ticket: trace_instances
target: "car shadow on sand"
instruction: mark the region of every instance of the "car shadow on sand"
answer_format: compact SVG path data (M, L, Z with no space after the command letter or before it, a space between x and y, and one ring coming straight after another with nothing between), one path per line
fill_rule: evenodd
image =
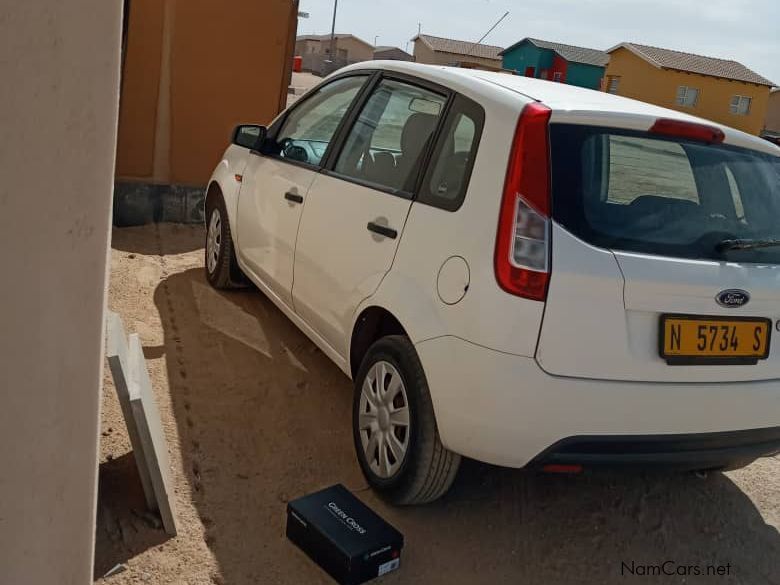
M580 476L546 476L520 470L501 469L466 460L449 495L429 506L399 509L388 506L367 489L354 456L350 429L351 382L255 288L221 293L209 288L200 268L170 275L157 287L154 298L165 330L164 347L152 351L165 353L173 408L182 444L182 457L208 544L219 565L222 582L232 585L263 583L331 583L327 577L284 538L286 501L335 483L343 483L405 534L406 544L401 571L383 579L388 584L445 583L452 585L467 583L711 583L707 565L728 567L728 575L716 577L723 583L778 584L780 545L777 529L765 521L754 503L729 476L715 472L704 478L691 474L597 473ZM768 498L777 493L778 465L773 461L750 470L750 481L770 485ZM694 564L704 575L653 576L654 567L668 561L667 571ZM752 492L767 494L758 485Z

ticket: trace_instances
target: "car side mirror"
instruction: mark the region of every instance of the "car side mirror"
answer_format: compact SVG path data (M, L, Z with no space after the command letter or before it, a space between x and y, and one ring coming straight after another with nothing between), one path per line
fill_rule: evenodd
M234 130L231 137L231 143L239 146L253 150L260 150L267 136L267 128L263 125L238 125Z

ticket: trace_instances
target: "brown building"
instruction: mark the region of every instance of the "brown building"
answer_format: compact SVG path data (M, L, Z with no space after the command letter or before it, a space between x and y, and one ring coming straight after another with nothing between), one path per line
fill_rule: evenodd
M414 57L416 62L427 64L455 66L473 68L478 67L493 70L502 70L502 59L499 53L503 52L503 47L480 44L468 41L463 41L445 38L424 34L420 34L413 39L414 45Z
M132 0L129 5L121 92L114 215L116 224L138 224L153 220L198 221L201 217L202 190L226 146L232 127L241 122L269 122L286 104L297 23L298 0L234 0L228 7L219 2L162 0Z
M373 60L386 60L409 61L414 61L414 57L405 51L397 47L389 46L378 46L374 49Z
M774 88L771 91L768 103L766 118L762 135L771 139L775 142L780 145L780 88Z
M335 58L331 59L330 51L332 39L329 35L304 35L296 37L295 54L303 58L303 69L320 75L329 73L337 69L354 63L372 60L374 56L374 46L356 36L349 34L335 34Z

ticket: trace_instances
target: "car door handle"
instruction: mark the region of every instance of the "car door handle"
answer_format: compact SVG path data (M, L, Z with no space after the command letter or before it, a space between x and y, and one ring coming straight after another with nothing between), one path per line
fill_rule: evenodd
M294 193L290 192L286 192L284 197L287 200L294 203L301 204L303 203L304 199L301 195Z
M372 232L383 236L392 239L396 239L398 235L397 231L391 228L386 226L380 225L374 222L369 222L367 225L367 229Z

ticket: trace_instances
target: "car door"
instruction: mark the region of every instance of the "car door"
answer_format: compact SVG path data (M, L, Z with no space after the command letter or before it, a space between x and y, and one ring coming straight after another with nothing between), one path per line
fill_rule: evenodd
M364 97L362 107L353 113L340 141L343 145L326 170L317 176L310 189L300 228L296 249L293 300L296 312L342 356L347 354L347 342L354 312L361 301L374 293L392 264L419 179L421 169L431 146L448 98L446 91L398 79L382 78L375 80L373 89Z
M291 306L295 242L302 212L309 189L320 168L326 152L342 120L368 78L367 74L337 78L320 88L294 107L283 119L276 130L272 129L263 152L254 152L245 169L238 204L237 223L234 236L237 243L237 252L243 268L286 304Z

